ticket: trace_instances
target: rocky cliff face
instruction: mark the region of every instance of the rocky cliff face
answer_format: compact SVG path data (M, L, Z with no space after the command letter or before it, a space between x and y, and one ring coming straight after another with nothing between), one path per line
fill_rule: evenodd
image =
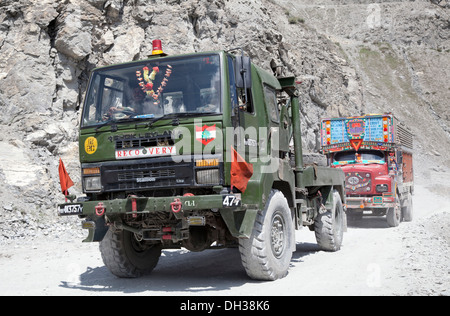
M0 163L0 219L13 218L17 226L38 231L48 224L41 224L55 213L55 206L61 199L57 167L60 156L76 185L72 192L80 193L78 153L78 120L90 70L98 66L146 58L151 52L152 39L161 38L166 54L241 47L262 67L269 69L271 64L282 65L286 74L294 74L301 82L304 145L312 152L318 149L318 123L321 116L356 115L365 113L391 111L411 126L417 137L418 160L430 162L427 168L450 168L447 156L450 143L449 79L449 4L445 1L368 1L333 1L263 0L62 0L2 0L0 4L0 149L2 156ZM17 230L8 230L10 225L1 233L6 237L17 234Z
M335 43L344 55L351 70L355 72L362 90L362 110L368 113L389 111L394 113L412 128L415 134L418 153L426 163L430 153L436 156L447 156L444 147L448 146L450 137L449 118L449 108L450 90L447 81L450 76L450 69L446 66L449 62L450 38L449 1L441 1L315 1L312 6L310 1L302 1L280 0L281 5L289 8L292 15L302 17L306 24ZM444 160L438 159L432 163L448 165Z

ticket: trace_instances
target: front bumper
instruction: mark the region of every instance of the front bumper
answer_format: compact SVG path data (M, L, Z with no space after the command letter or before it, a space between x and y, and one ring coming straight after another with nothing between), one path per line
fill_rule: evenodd
M388 208L395 207L395 198L391 197L392 196L387 197L383 196L358 197L347 196L346 199L346 203L347 209L354 209L352 210L359 209L363 210L366 209L372 209L376 208L383 209Z
M249 238L252 231L257 213L257 209L255 205L242 204L241 194L217 194L213 195L183 196L149 198L145 197L130 196L125 199L63 203L58 205L58 215L62 216L71 215L77 215L82 218L86 219L82 224L83 228L89 229L89 236L83 242L101 241L108 227L105 221L105 216L114 221L119 217L124 215L136 217L141 214L148 214L162 212L172 213L181 223L185 222L189 225L198 225L198 223L190 223L191 219L198 220L196 216L190 217L195 210L208 210L218 213L224 221L231 235L237 238ZM119 219L118 223L123 222Z
M168 212L179 213L183 211L204 210L217 210L227 208L242 209L241 194L217 194L213 195L191 196L158 197L154 198L144 197L130 196L125 199L120 199L96 201L88 201L58 204L58 215L62 216L69 215L91 216L95 215L100 216L118 214L143 214L155 212Z

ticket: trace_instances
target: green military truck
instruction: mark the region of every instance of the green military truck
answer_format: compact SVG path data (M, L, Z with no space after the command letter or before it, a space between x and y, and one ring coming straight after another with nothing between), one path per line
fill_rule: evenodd
M84 242L99 242L102 259L111 272L118 277L137 277L154 269L163 249L185 248L191 251L238 246L245 270L252 279L273 280L286 276L295 246L295 230L307 226L315 232L317 241L322 249L333 252L340 249L345 228L345 210L344 173L339 169L303 164L299 103L295 77L277 77L253 64L241 51L219 51L167 56L157 46L149 59L94 69L91 75L82 113L79 136L79 155L81 164L83 197L66 196L71 201L58 205L58 215L78 215L82 220L82 227L90 231Z

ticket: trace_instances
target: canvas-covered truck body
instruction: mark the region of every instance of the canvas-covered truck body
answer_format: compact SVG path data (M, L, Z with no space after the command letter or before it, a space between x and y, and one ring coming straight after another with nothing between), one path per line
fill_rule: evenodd
M341 118L326 118L321 120L321 152L327 155L328 164L333 167L340 168L345 172L346 182L347 207L349 218L359 218L367 211L371 211L371 214L380 216L386 215L389 226L397 226L401 220L410 221L412 217L412 196L414 189L413 164L413 136L409 129L390 113Z
M135 277L151 271L157 263L162 249L184 247L191 251L238 246L246 273L254 279L273 280L285 276L295 247L295 229L307 226L316 233L318 243L325 250L336 251L341 246L345 220L344 174L341 170L325 167L303 166L302 158L299 102L294 77L278 78L253 64L247 56L218 51L172 56L155 55L145 60L95 69L91 75L80 125L79 149L84 197L67 196L71 201L58 205L59 215L78 215L89 232L85 242L99 241L103 261L112 273L120 277Z

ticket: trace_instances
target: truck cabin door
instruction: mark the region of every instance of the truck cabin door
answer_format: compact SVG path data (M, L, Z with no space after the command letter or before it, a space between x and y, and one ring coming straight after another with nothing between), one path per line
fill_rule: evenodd
M237 79L240 75L236 74L236 69L243 66L236 66L236 60L229 56L228 59L228 66L230 82L230 88L232 124L234 129L234 138L233 145L240 155L248 162L258 157L258 146L259 138L258 136L260 123L258 120L257 110L255 108L255 104L251 82L246 82L245 87L242 80L240 83ZM246 67L250 67L250 63L247 63ZM240 58L241 56L236 57Z

